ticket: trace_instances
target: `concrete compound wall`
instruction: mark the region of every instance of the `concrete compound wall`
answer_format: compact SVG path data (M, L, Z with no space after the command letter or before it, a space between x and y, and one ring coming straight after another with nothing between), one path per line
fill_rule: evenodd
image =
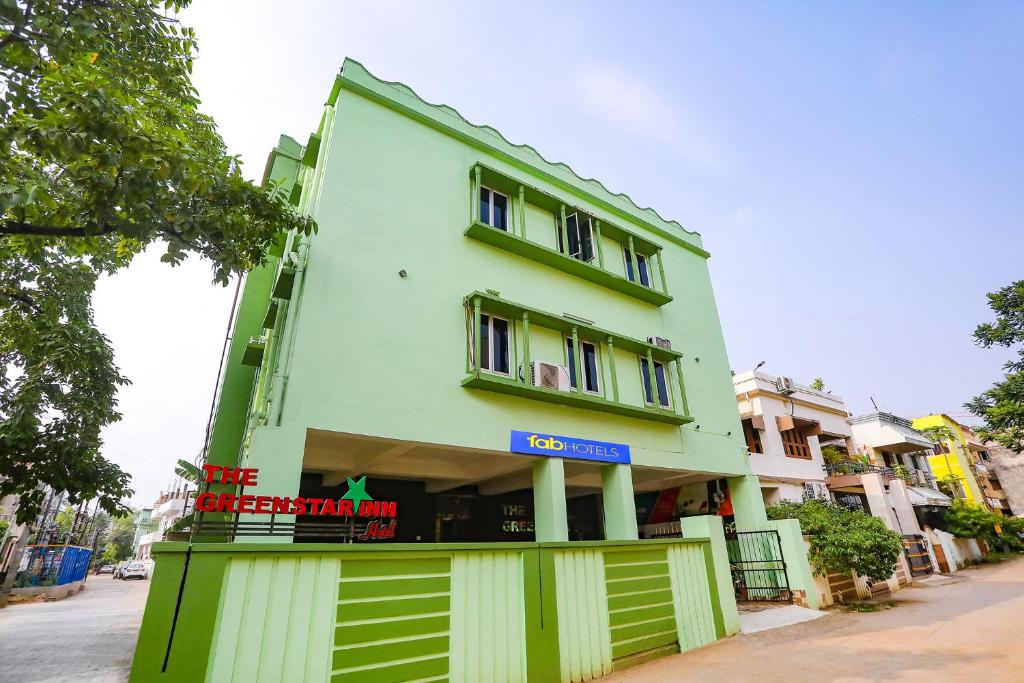
M936 529L931 529L925 534L931 544L941 546L946 559L950 573L955 573L967 566L981 561L984 555L976 539L965 539L956 537L944 531Z
M72 596L85 588L85 581L81 580L62 585L25 587L21 588L11 588L11 595L28 596L33 596L40 595L53 600L59 600Z

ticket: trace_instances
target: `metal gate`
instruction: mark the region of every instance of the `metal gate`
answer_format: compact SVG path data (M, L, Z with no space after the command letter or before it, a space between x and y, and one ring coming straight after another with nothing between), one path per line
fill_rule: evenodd
M927 543L923 537L919 535L903 535L904 552L910 567L912 577L927 576L933 572L933 568L928 550Z
M774 530L739 532L725 536L733 583L737 601L742 602L792 602L792 594L788 584L785 561L783 556L778 532Z

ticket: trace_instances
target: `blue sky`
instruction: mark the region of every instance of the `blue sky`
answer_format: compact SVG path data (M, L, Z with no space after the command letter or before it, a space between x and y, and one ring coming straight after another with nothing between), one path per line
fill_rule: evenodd
M1024 5L930 3L629 3L460 3L456 2L294 3L199 0L181 19L196 29L200 45L195 84L232 151L242 155L249 176L258 177L270 149L282 131L303 140L314 127L343 57L355 57L381 78L406 82L428 101L452 105L471 121L495 126L514 142L524 142L700 233L712 255L710 265L732 367L740 372L765 359L765 370L806 382L819 375L856 412L870 411L872 395L882 408L907 415L936 411L962 413L962 403L991 384L1008 354L975 348L969 335L989 315L984 294L1024 276L1024 69ZM201 444L232 291L209 287L209 270L199 262L173 273L150 255L102 287L97 300L98 321L113 338L122 367L135 383L121 395L125 421L107 431L107 454L136 475L140 504L168 482L175 458L192 456ZM186 368L172 362L184 349L191 362Z

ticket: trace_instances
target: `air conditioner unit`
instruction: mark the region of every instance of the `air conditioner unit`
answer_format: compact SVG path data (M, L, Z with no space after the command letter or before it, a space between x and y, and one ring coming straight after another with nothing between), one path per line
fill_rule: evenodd
M571 387L570 377L567 369L563 366L541 361L531 361L531 382L535 386L563 391L569 391Z
M655 336L647 338L648 343L656 346L662 348L671 350L672 346L670 340Z
M781 376L776 379L776 385L778 393L785 395L790 395L796 392L794 381L790 378Z

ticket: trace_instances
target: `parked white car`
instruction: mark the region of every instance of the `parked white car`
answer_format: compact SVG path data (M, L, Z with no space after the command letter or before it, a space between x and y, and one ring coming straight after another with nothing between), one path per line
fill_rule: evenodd
M125 580L134 578L139 579L146 579L146 570L145 565L141 562L130 562L120 571L120 578L125 579Z

